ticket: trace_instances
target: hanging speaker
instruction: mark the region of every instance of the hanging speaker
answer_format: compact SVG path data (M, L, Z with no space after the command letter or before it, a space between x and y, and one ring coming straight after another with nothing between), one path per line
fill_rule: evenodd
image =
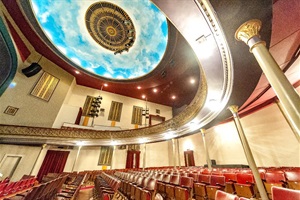
M40 70L41 72L42 68L38 63L32 63L31 65L23 69L22 68L22 72L25 76L30 77L36 75Z

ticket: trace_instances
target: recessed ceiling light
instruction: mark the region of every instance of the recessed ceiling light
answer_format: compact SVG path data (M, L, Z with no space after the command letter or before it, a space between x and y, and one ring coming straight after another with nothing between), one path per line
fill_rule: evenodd
M76 74L80 74L80 72L76 70L75 72Z
M104 83L104 86L107 87L109 85L106 83Z
M75 145L80 146L82 146L86 143L83 141L79 141L75 143L77 144Z
M139 143L146 143L147 141L147 139L145 138L140 138L139 141Z
M175 99L176 99L176 96L174 95L170 98Z
M142 95L142 98L145 99L146 97L146 95Z
M190 79L190 83L193 84L196 82L195 79L191 78L193 79Z
M155 87L153 90L154 94L155 93L158 91Z
M113 140L113 142L112 140L110 144L113 146L117 145L119 143L117 141Z
M137 86L137 89L141 89L141 86Z

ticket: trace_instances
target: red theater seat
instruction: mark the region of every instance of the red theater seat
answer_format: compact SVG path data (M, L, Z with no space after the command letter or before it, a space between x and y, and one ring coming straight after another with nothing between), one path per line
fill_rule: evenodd
M239 197L235 195L224 192L224 191L219 190L216 192L215 199L216 200L239 200Z
M206 185L210 185L211 179L211 175L199 174L199 178L197 183L194 183L194 187L195 199L198 200L207 199L207 196Z
M286 179L288 188L298 190L300 190L300 171L296 169L294 170L284 171L284 172Z
M214 200L215 196L217 190L224 190L225 188L225 177L223 176L215 175L211 175L211 184L206 186L207 196L209 200Z
M286 179L283 171L267 171L265 174L264 185L269 198L272 199L272 197L271 190L272 186L283 187L286 181Z
M253 174L241 173L237 173L237 183L234 183L235 190L237 195L240 197L245 197L250 198L255 197L255 193L254 189L255 183Z
M175 199L178 200L185 200L192 199L193 193L193 178L189 177L180 177L180 181L179 186L176 186L175 189Z
M285 188L273 186L272 189L272 199L275 200L299 200L300 198L300 191L298 190L296 190Z

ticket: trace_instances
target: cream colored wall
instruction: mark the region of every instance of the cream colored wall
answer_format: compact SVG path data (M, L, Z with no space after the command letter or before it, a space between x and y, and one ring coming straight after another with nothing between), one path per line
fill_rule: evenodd
M21 156L22 158L19 163L12 177L11 178L12 181L16 181L21 179L21 177L25 174L29 175L33 167L36 160L41 149L41 147L26 146L18 145L12 145L0 144L0 164L3 160L3 159L7 154ZM0 168L0 172L1 174L1 170L5 170Z
M21 69L26 67L30 65L29 61L36 62L40 57L32 54L25 63L20 63L16 74L13 80L17 85L13 88L8 88L3 94L0 98L0 124L19 125L27 126L46 127L52 127L57 115L63 103L70 86L71 86L74 77L69 74L54 64L43 57L39 62L43 69L45 71L60 79L60 80L49 102L42 100L30 95L32 89L42 74L42 70L37 74L33 76L28 78L23 74L21 73ZM19 108L15 116L9 115L3 113L7 106L11 106Z
M108 117L111 104L112 101L115 101L123 103L121 118L120 122L116 122L116 126L120 126L123 129L133 129L135 125L131 124L131 119L133 106L146 107L146 102L143 100L136 99L123 96L112 93L101 91L94 89L78 85L73 87L72 94L68 96L68 100L63 105L60 112L57 117L55 123L53 127L56 128L60 128L64 122L74 123L75 119L76 119L79 108L83 106L85 102L87 94L95 97L101 95L103 98L102 102L101 107L105 109L104 113L95 119L94 124L99 125L110 126L112 122L108 120ZM172 117L172 108L170 107L152 103L147 102L147 106L149 108L150 114L156 115L155 111L158 109L160 110L160 116L166 117L166 121ZM89 125L91 125L92 118L89 122Z
M145 167L153 167L168 166L169 164L168 142L169 141L165 141L163 142L152 143L146 144L146 154ZM141 159L141 163L140 167L143 167L143 158L144 146L142 143L141 148L142 152L140 153L142 154Z
M300 166L300 147L293 133L275 103L248 116L242 118L241 121L244 131L256 162L257 166ZM206 131L206 141L209 151L210 158L216 160L218 164L248 164L233 121L228 123L219 125L211 128ZM198 165L202 165L206 164L205 157L205 153L202 140L200 133L186 137L180 139L181 158L181 162L184 163L183 154L182 152L189 146L194 150L195 164Z

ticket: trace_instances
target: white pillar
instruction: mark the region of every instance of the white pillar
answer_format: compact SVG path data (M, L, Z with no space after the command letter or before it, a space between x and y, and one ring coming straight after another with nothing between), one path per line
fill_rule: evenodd
M211 161L208 150L206 143L205 134L205 129L200 129L202 136L204 146L206 157L207 164L209 169L211 170L212 168Z
M144 147L143 158L143 172L145 170L146 162L146 143L144 143Z
M40 157L41 153L43 150L47 145L48 144L43 144L39 153L32 168L29 174L30 175L32 175L32 173L34 169L36 166L37 162Z
M72 171L73 172L78 158L80 153L80 151L82 146L79 146L78 149L76 157L73 164L71 172Z
M232 112L234 119L235 125L239 135L245 154L247 160L250 168L251 168L258 190L262 199L263 200L267 200L269 199L265 189L258 170L254 159L249 145L240 121L238 113L238 106L233 105L228 107L228 109Z

